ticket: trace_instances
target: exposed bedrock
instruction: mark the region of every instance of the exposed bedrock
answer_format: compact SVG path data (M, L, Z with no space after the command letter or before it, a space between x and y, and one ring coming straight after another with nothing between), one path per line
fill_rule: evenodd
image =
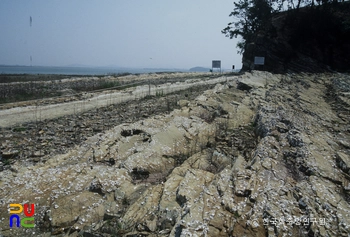
M52 156L44 162L26 165L25 161L17 161L1 173L1 209L0 228L3 236L23 235L24 229L9 230L7 204L27 202L36 204L36 227L27 232L26 236L33 232L59 236L173 236L348 236L350 232L350 136L348 92L350 77L344 74L300 74L280 75L254 71L234 78L226 83L217 84L214 89L208 90L193 100L178 102L182 107L167 114L153 116L133 123L119 125L91 137L65 154Z

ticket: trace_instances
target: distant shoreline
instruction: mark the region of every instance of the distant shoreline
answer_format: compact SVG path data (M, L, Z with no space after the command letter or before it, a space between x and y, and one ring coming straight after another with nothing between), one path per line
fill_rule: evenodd
M203 70L193 70L199 68L203 69L205 67L194 67L189 69L171 68L136 68L112 67L74 66L36 66L14 65L0 65L0 75L21 75L26 74L33 75L37 74L46 75L54 75L77 76L103 76L125 74L136 74L159 73L172 73L185 72L183 73L192 72L209 72L210 68L209 67L207 71ZM221 72L230 72L233 70L226 69L222 69ZM234 70L236 72L240 70Z
M127 68L107 67L103 67L65 66L60 67L56 66L31 66L9 65L0 65L0 74L47 74L74 75L85 76L119 74L126 73L135 74L146 73L169 72L189 72L189 69L164 68Z

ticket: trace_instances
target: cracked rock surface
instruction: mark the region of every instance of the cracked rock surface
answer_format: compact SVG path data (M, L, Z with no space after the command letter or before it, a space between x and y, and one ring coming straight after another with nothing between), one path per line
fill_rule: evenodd
M11 167L0 172L0 233L4 236L206 236L349 236L350 232L350 102L350 76L345 74L292 74L280 75L254 71L240 76L231 77L193 99L179 100L179 107L169 113L159 114L109 128L89 137L63 154L47 155L37 163L19 160L12 163ZM9 229L8 203L36 203L35 229ZM2 160L10 158L3 155Z

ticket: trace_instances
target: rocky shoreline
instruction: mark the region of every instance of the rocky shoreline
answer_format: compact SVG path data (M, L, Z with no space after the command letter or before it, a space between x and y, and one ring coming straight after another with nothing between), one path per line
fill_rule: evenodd
M62 124L62 129L73 136L75 127L86 128L111 122L108 126L79 138L80 143L58 152L51 149L35 162L18 160L11 163L11 167L0 172L0 233L4 236L210 236L349 236L350 229L350 76L345 74L289 74L281 75L255 71L239 76L233 76L198 95L183 97L175 93L169 106L164 97L156 96L143 104L138 103L132 104L138 116L128 111L128 107L108 107L102 114L101 109L64 119L74 123ZM9 229L8 203L22 203L36 203L35 229ZM99 113L94 126L79 124L80 116L95 116ZM35 131L47 139L50 126ZM117 122L111 121L117 114L126 118ZM2 143L13 139L8 132ZM118 111L110 118L107 111ZM22 135L27 131L11 131ZM167 104L162 110L159 104Z
M58 154L63 154L76 145L78 145L89 137L107 130L120 124L129 123L133 123L152 116L167 113L175 109L182 108L176 103L180 100L193 100L205 90L213 87L213 85L202 85L172 94L153 96L119 104L114 104L80 113L65 116L50 120L42 120L18 124L7 128L1 128L0 142L3 160L0 164L0 170L10 168L10 164L16 162L16 160L24 160L34 162L44 162L52 156ZM5 160L7 165L3 164Z

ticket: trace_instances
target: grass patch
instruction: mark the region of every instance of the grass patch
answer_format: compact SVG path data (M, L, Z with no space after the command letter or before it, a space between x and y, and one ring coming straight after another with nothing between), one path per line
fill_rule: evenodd
M164 94L163 90L159 91L156 91L156 97L163 97L164 95Z
M4 159L4 161L3 162L5 166L11 165L10 164L10 160L8 159Z
M239 211L236 211L234 212L234 216L237 220L241 215L237 212Z
M13 132L20 132L25 131L28 129L25 127L15 127L14 129L13 127Z
M116 87L120 86L120 82L116 81L103 81L98 87L97 89L103 89Z

